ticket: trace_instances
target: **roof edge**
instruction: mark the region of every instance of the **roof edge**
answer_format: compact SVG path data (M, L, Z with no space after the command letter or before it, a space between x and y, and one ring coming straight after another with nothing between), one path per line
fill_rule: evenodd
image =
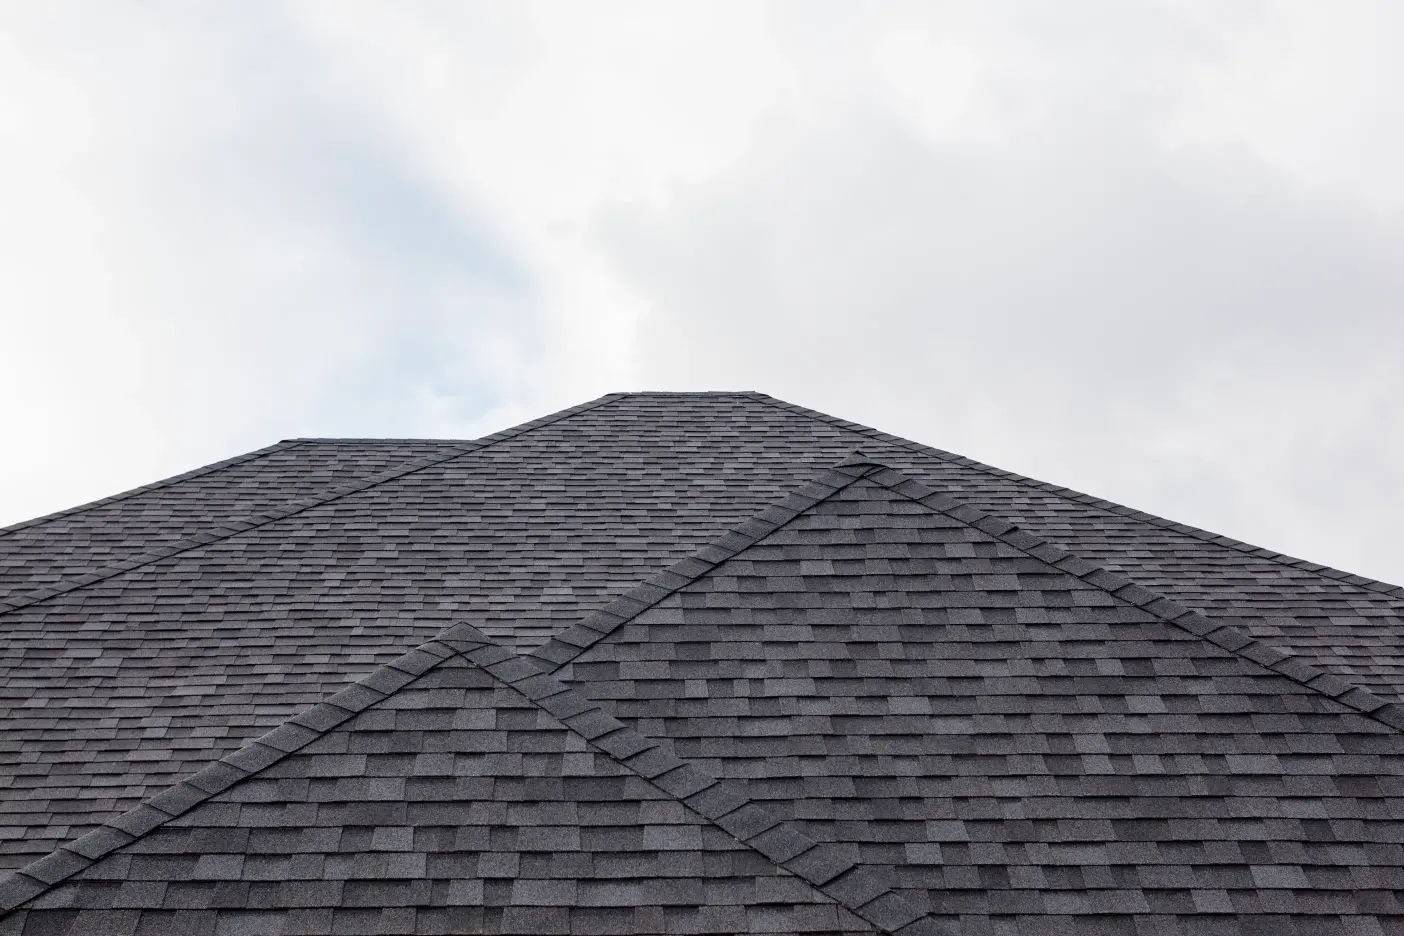
M896 936L940 936L951 931L901 898L891 877L842 855L838 844L820 844L799 831L792 822L779 819L734 783L720 780L673 753L670 744L642 734L608 713L602 705L537 668L525 658L496 644L466 623L449 629L442 638L452 646L451 632L462 631L474 646L460 655L556 718L597 750L776 865L777 869L792 873L881 931Z
M1312 572L1330 580L1391 597L1404 599L1404 587L1301 559L1122 505L1065 487L1008 471L959 455L919 443L778 399L756 391L744 394L758 401L903 448L1004 479L1016 481L1042 491L1119 516L1127 517L1302 571Z
M887 467L859 451L855 452L801 487L683 559L645 579L609 603L558 634L524 656L546 673L554 673L625 623L703 576L728 559L779 529L812 507L833 496L861 478Z
M384 665L269 731L96 828L0 880L0 919L76 874L249 777L286 758L454 656L459 652L434 638ZM456 641L459 646L467 646L461 635Z
M1069 574L1154 617L1291 680L1393 730L1404 732L1404 704L1384 697L1247 633L1240 627L1221 622L1075 554L996 515L968 505L857 451L778 503L766 509L711 544L649 578L527 655L527 659L544 673L552 675L623 625L821 502L864 477L939 514L975 528L1065 574Z
M379 438L367 437L295 437L284 441L289 443L310 444L344 444L353 445L376 444L415 444L444 446L467 445L476 440L463 439L437 438L384 437Z
M459 657L561 722L594 749L776 865L776 869L800 877L820 893L890 936L941 936L950 932L901 897L888 877L843 856L836 845L820 844L765 809L733 784L716 779L673 753L670 746L630 729L590 699L497 644L472 625L459 623L252 741L75 840L0 879L0 920L86 869L241 782L292 755L449 660Z
M1404 704L1385 698L1249 634L1238 626L1219 622L1198 611L1077 555L994 514L980 510L888 467L867 474L867 479L938 513L972 527L1064 573L1071 575L1152 616L1297 683L1391 729L1404 732Z
M620 399L623 394L609 394L602 397L454 447L446 454L436 454L413 460L362 480L328 489L319 494L294 501L290 506L258 515L251 520L228 520L206 530L73 578L0 600L0 615L25 608L59 595L68 593L121 574L276 522L303 512L469 454Z
M283 440L272 445L216 462L134 488L69 508L12 524L0 528L0 537L121 501L142 494L161 489L265 457L276 452L296 447L306 440Z

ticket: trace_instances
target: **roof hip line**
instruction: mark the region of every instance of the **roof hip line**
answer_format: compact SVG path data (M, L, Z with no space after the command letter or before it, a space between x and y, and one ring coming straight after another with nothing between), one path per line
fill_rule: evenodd
M853 483L885 466L856 451L848 457L789 495L690 555L644 580L597 611L549 639L546 643L526 656L546 673L554 673L626 622L704 575L723 562L784 526L812 507L832 497Z
M757 391L746 391L744 395L777 408L811 418L921 454L1007 480L1012 480L1044 492L1118 516L1137 520L1295 569L1317 574L1334 582L1404 600L1404 587L1289 556L1228 537L1131 508L1068 488L1001 469L980 462L778 399Z
M424 457L357 482L328 489L321 494L296 501L286 508L261 514L248 521L229 521L160 548L146 551L128 559L47 587L0 600L0 615L13 612L199 547L224 540L420 471L482 450L496 444L623 398L627 394L613 393L599 398L460 445L447 455L438 454Z
M1251 635L1236 625L1221 623L1174 600L1081 557L994 514L973 507L888 467L869 474L867 479L930 509L974 528L1066 574L1072 575L1159 619L1300 684L1394 730L1404 732L1404 704L1388 700Z
M526 657L545 673L555 673L630 620L792 520L805 511L863 478L934 511L978 530L1159 619L1300 684L1394 730L1404 732L1404 703L1391 701L1248 634L1238 626L1218 622L1189 607L1081 557L998 516L975 508L858 452L713 543L650 578L552 639Z
M236 456L87 503L0 528L0 537L75 515L146 493L167 487L265 457L274 453L304 445L308 440L285 440L255 451Z
M525 698L532 706L550 714L596 750L773 863L778 869L794 875L889 936L951 936L949 929L913 907L895 891L893 883L876 870L844 857L834 845L817 843L758 804L734 785L709 775L673 753L669 747L624 725L591 700L495 642L471 625L461 622L254 740L85 835L0 880L0 919L89 867L248 778L289 757L358 714L383 701L449 659L459 657Z
M779 819L736 784L716 778L676 755L669 744L643 735L606 712L603 706L544 672L528 660L497 645L471 625L461 624L448 629L436 639L454 648L460 632L468 638L459 654L557 719L599 751L788 873L794 874L883 933L898 936L953 936L950 929L911 905L897 893L891 875L843 856L837 844L818 843L794 827L792 822Z

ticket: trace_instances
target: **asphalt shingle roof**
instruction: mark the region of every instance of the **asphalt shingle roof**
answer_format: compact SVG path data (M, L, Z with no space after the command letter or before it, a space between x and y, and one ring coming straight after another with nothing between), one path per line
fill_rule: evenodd
M141 554L174 546L189 537L216 530L231 522L251 522L261 515L286 510L300 500L317 497L338 486L363 481L430 455L462 452L462 447L446 442L320 442L311 440L286 442L86 506L9 527L0 538L0 602L92 574Z
M1291 918L1277 932L1343 932L1378 913L1404 926L1404 735L1397 730L1404 708L1376 697L1354 708L1263 664L1280 661L1254 643L1220 645L1137 605L1157 600L1123 583L1114 596L1103 573L1077 577L948 512L937 511L891 488L903 479L890 471L854 482L600 638L558 669L556 674L642 733L667 740L677 756L740 787L769 812L896 881L897 893L961 933L1074 932L1088 916L1118 920L1124 932L1196 932L1210 914L1224 932L1243 932L1273 913Z
M8 882L7 932L147 932L179 905L193 932L543 931L936 932L1404 932L1399 894L1404 658L1400 591L1055 488L754 394L612 395L477 442L314 440L288 443L0 535L0 869L44 860ZM481 869L409 812L443 806L476 789L479 823L449 822L495 843ZM357 677L364 705L331 726L287 727ZM501 807L515 810L502 828L574 827L577 844L557 853L499 831ZM224 755L255 775L196 795L182 780ZM693 895L693 903L644 897L663 916L586 905L595 892ZM646 849L630 831L661 809L689 848ZM422 643L434 666L391 688L396 657ZM301 750L263 766L255 738L274 728ZM115 851L77 869L73 841L91 830ZM583 837L605 802L622 803L615 836ZM137 842L99 823L143 822L167 817ZM685 768L706 790L659 787L656 777ZM227 831L217 873L191 857ZM686 853L679 884L653 852ZM534 666L565 681L543 702ZM381 850L401 865L427 873L388 878ZM472 711L482 728L458 728L450 715ZM249 870L298 862L298 876ZM324 836L293 843L288 823ZM523 776L543 781L521 799ZM556 710L575 697L589 712Z
M457 637L431 643L378 671L375 676L119 820L29 872L52 880L50 889L25 876L15 882L36 895L6 921L13 932L141 934L299 933L336 934L484 932L517 934L623 932L873 935L873 927L801 874L785 868L676 796L720 787L670 764L655 764L637 742L620 748L620 726L557 684L524 691L503 681L522 660L460 627ZM892 897L869 913L891 913ZM0 902L25 900L13 887ZM827 884L834 876L810 872L809 877Z

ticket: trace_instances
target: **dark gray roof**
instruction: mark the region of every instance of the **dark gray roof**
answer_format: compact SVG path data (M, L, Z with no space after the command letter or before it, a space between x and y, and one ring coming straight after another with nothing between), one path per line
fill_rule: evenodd
M727 799L722 784L659 756L658 749L547 677L517 688L505 681L535 669L466 625L400 659L267 736L11 880L0 906L23 905L9 920L14 932L135 933L613 933L624 932L873 934L876 930L848 907L872 904L864 869L824 860L829 852L751 811L736 819L767 826L748 835L711 804ZM891 894L866 914L894 913L904 903Z
M472 652L521 650L648 739L642 743L727 788L787 849L809 841L853 871L773 899L747 863L780 848L737 820L696 810L693 854L748 854L690 889L736 898L647 905L727 907L723 931L796 931L802 918L838 932L952 924L961 932L1086 930L1090 921L1112 932L1208 931L1393 932L1400 926L1401 711L1400 591L1215 537L751 394L618 394L478 442L295 442L0 536L10 609L0 614L0 855L12 868L42 856L208 764L310 707L450 626L474 624ZM349 933L369 930L368 899L395 931L563 926L582 932L659 931L656 920L618 914L514 916L534 904L464 868L402 891L350 885L385 876L347 810L398 801L369 781L275 774L323 755L366 779L373 763L436 783L478 782L484 806L514 800L504 765L585 752L602 778L633 763L627 743L595 750L494 681L471 704L493 715L478 741L437 725L436 707L463 708L424 679L488 679L460 654L371 710L219 797L268 796L301 825L339 828L336 846L299 850L311 867L365 855L362 871L307 886L331 904L300 906L290 877L276 889L254 883L271 808L235 809L248 836L207 888L195 861L138 855L194 855L199 816L227 815L210 799L1 920L38 919L125 932L174 908L167 895L205 893L208 926L233 927L236 911L297 914ZM575 847L572 858L542 859L514 839L495 852L556 869L534 893L580 907L601 862L642 862L636 851ZM580 815L588 802L558 783L513 816ZM397 860L407 869L451 851L416 834ZM474 918L445 896L453 880L484 887ZM637 784L610 800L676 810ZM802 485L861 446L865 455L816 486ZM42 869L10 880L13 898L48 882ZM529 715L533 749L514 752L511 732ZM629 885L669 887L657 863ZM679 909L662 932L701 924ZM44 861L63 868L76 853L62 849ZM522 758L487 758L480 741ZM168 868L159 882L130 869Z
M1210 913L1236 933L1268 914L1288 915L1299 933L1328 932L1355 916L1381 914L1404 926L1404 733L1404 706L1363 692L1335 699L1315 686L1342 690L1324 673L1143 589L913 485L892 471L853 482L647 609L601 636L575 632L542 653L557 675L641 733L667 740L678 757L739 787L773 814L889 878L908 903L967 933L998 932L1002 920L1021 932L1074 932L1083 916L1117 917L1129 932L1190 932Z

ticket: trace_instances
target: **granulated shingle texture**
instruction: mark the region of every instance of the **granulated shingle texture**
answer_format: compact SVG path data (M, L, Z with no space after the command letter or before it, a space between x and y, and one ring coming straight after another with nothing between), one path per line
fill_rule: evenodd
M452 657L320 737L74 874L1 922L0 933L92 934L254 934L493 933L497 934L620 933L875 934L868 924L619 763L520 693L460 657Z
M0 600L87 574L128 557L234 521L250 519L338 485L362 479L426 455L455 451L451 443L396 441L342 443L305 441L284 443L213 470L206 470L77 511L0 530Z
M1359 685L1397 694L1404 679L1404 633L1398 596L1090 503L1013 476L753 394L622 394L480 447L464 442L301 442L68 515L0 534L1 600L23 600L0 621L0 868L18 867L255 737L454 621L469 620L505 644L528 650L794 489L856 448L1118 570L1139 582L1284 646Z
M962 522L866 479L855 482L605 636L557 674L643 734L668 739L675 754L713 775L736 781L769 812L893 878L905 899L966 933L1404 933L1404 735L1283 676L1164 621Z

